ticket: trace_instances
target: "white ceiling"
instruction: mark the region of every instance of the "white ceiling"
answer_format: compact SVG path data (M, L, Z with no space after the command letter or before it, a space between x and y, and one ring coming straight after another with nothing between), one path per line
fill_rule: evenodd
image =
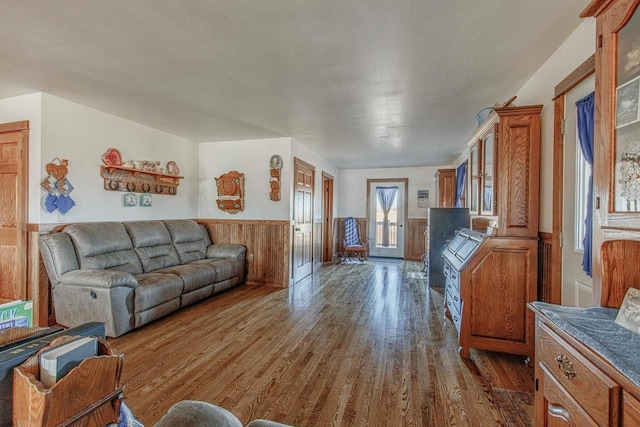
M464 142L475 128L475 114L484 107L510 99L579 24L578 14L588 4L586 0L149 0L0 0L0 98L43 91L200 142L291 136L341 168L359 168L448 165L464 148Z

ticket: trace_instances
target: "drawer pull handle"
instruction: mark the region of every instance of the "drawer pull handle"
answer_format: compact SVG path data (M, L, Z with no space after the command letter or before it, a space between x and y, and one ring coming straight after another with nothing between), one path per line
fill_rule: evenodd
M573 363L569 361L568 357L561 354L559 354L555 359L558 365L558 367L562 372L562 373L567 379L571 379L575 377L576 373L573 367Z

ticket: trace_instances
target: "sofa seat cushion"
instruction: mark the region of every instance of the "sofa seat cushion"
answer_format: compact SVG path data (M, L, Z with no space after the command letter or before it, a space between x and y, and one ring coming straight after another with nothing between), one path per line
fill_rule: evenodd
M220 282L239 275L242 267L239 262L235 259L227 259L222 258L218 259L208 259L196 261L192 264L204 265L208 265L212 266L215 270L216 274L216 281Z
M213 266L206 264L201 264L191 263L184 265L179 265L159 270L157 272L173 274L180 277L182 279L184 286L182 293L187 293L192 291L212 284L216 282L216 270Z
M154 307L171 300L177 298L181 295L183 288L183 281L179 276L172 274L166 274L154 272L140 274L135 276L138 281L139 285L135 290L134 299L134 311L139 312Z
M151 272L180 264L177 252L172 243L171 237L163 222L159 221L139 221L123 223L131 239L134 249L140 260L144 272Z

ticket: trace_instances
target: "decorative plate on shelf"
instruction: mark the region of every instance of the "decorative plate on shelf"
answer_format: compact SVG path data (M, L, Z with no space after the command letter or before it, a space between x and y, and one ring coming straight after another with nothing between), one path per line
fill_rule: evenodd
M178 176L180 172L180 170L178 166L175 161L169 161L167 164L167 174L174 176Z
M121 154L118 149L113 148L109 148L102 156L103 163L108 166L122 166L122 158Z

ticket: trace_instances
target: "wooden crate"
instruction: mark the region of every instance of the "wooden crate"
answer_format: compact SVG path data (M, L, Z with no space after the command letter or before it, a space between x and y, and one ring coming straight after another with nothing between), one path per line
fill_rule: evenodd
M117 353L104 339L98 338L98 356L87 358L50 388L45 388L40 381L39 354L53 347L60 345L77 337L64 336L56 339L24 363L14 369L13 408L13 424L18 427L71 425L94 426L103 427L109 423L117 423L119 418L123 387L120 383L124 355Z

